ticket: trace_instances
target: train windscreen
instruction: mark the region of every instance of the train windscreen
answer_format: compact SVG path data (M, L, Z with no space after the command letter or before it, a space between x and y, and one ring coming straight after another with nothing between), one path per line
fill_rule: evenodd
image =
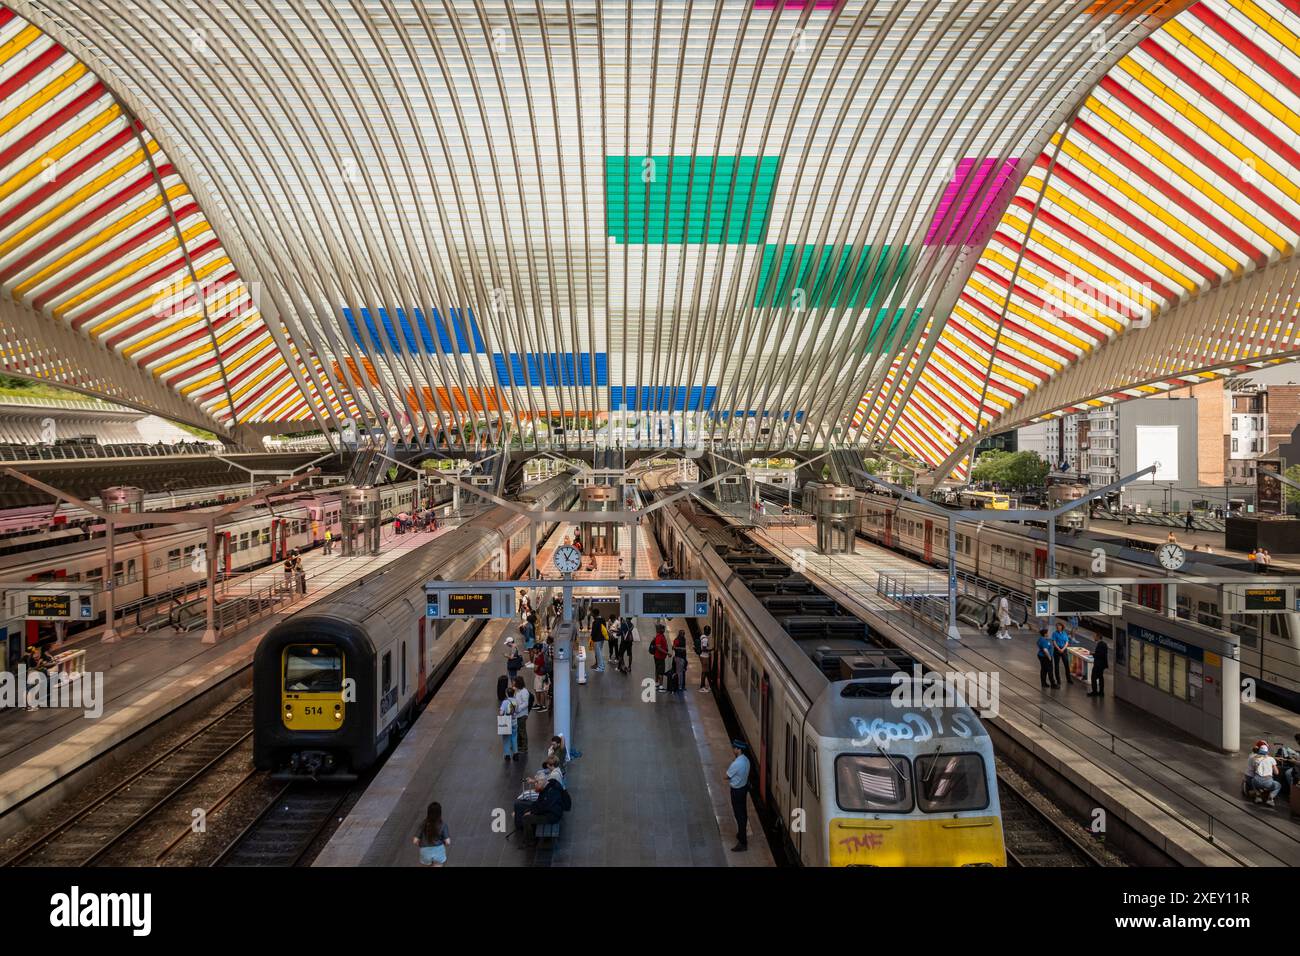
M909 812L912 807L910 768L907 758L881 755L877 756L842 754L836 760L837 802L843 811L857 811Z
M342 689L343 673L343 662L341 650L337 647L320 645L292 645L286 649L284 659L284 689L289 692L320 693L338 692Z
M916 757L918 805L925 812L945 812L984 809L989 801L984 763L980 755L974 753L934 754Z

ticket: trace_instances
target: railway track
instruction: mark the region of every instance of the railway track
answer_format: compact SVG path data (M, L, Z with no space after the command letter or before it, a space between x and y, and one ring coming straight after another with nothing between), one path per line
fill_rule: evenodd
M355 787L334 787L294 782L285 786L210 865L215 866L251 866L290 867L300 865L323 833L335 820L340 810L354 791Z
M1008 865L1015 867L1099 867L1116 865L1108 856L1073 832L1074 825L1046 797L1034 790L1012 773L1000 766L998 770L999 793Z
M4 866L90 866L123 861L115 858L145 839L145 832L160 825L175 827L177 819L190 820L193 807L205 802L200 793L206 777L233 761L251 757L253 707L250 693L224 708L221 712L127 778L31 840L5 861Z

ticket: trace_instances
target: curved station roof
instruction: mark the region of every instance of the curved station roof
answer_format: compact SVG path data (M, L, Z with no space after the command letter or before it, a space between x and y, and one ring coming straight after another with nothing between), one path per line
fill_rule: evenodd
M1300 0L1170 2L1027 0L440 0L0 0L0 180L0 368L92 392L246 439L272 432L378 425L400 439L439 440L489 419L542 446L553 439L538 422L570 417L623 427L668 415L675 442L714 435L772 448L840 442L893 446L948 470L988 431L1173 387L1297 354L1293 253L1300 230Z

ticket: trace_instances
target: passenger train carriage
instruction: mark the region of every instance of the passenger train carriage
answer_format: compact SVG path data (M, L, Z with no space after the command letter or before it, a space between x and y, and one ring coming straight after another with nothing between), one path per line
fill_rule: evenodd
M283 558L292 549L305 549L321 541L328 529L336 538L340 533L341 498L338 491L329 489L278 496L271 507L251 505L232 514L216 533L218 573L223 576L249 570ZM160 595L205 580L206 567L201 554L207 546L207 532L199 527L165 526L119 531L115 537L116 606L120 611L148 597ZM31 536L0 538L0 579L11 581L56 582L103 585L106 543L102 534L87 538L80 530L67 529ZM417 482L402 482L380 487L381 519L386 521L412 505ZM25 622L25 607L19 605L20 592L14 591L0 608L0 625L11 634L35 629L39 622ZM102 622L107 604L101 589L93 595L92 619L76 622L80 627Z
M1036 577L1167 577L1150 550L1130 547L1112 537L1089 532L1056 534L1056 575L1048 574L1046 530L991 519L956 522L957 561L959 570L1023 595L1031 594ZM1261 615L1223 615L1216 587L1181 583L1178 588L1178 615L1211 627L1230 630L1241 640L1241 676L1254 678L1262 692L1293 709L1300 709L1300 616L1292 612ZM947 522L940 516L886 494L859 492L858 532L871 541L938 566L947 566ZM1230 556L1188 551L1184 571L1190 575L1233 577L1253 575L1253 568ZM1155 580L1151 585L1125 585L1125 599L1160 611L1165 599L1163 584ZM1098 561L1104 559L1103 570L1095 570Z
M652 520L663 550L684 577L707 579L714 597L710 621L718 654L717 681L753 751L756 799L766 804L780 823L791 854L804 864L820 866L1006 866L993 746L977 714L958 699L935 706L910 706L924 697L916 691L910 657L871 643L865 624L812 587L810 582L723 525L688 513L681 503L659 509Z
M351 780L369 767L395 743L480 629L481 621L429 621L425 615L425 583L431 580L507 579L517 576L529 560L531 547L530 520L511 509L495 507L444 533L406 556L322 599L274 627L260 643L254 658L254 765L282 777ZM574 495L571 479L564 475L526 489L518 500L550 509L566 509Z

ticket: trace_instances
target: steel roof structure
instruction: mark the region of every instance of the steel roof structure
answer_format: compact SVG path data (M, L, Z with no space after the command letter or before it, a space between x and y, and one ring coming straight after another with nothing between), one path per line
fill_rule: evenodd
M377 425L398 438L464 442L468 426L490 419L542 448L556 439L538 423L562 417L623 425L668 415L676 444L716 434L774 448L837 441L894 445L948 470L982 434L1053 413L1154 391L1296 353L1292 288L1298 212L1299 0L1010 0L2 0L0 29L0 368L79 388L251 441L265 433Z

